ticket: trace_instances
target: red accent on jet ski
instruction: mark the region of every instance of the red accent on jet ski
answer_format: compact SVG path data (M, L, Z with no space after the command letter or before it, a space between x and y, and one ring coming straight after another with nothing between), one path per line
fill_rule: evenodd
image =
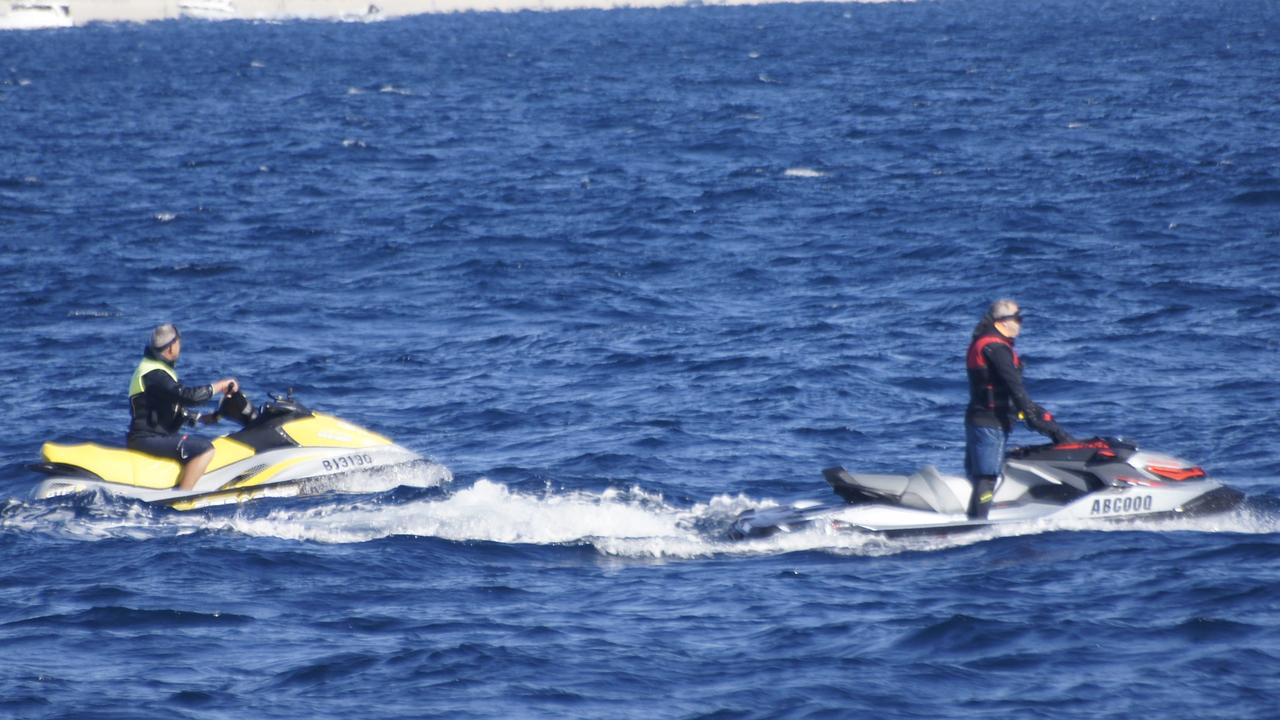
M1096 439L1087 441L1066 443L1055 445L1055 449L1064 450L1089 449L1094 449L1108 451L1105 453L1100 453L1114 458L1114 453L1110 452L1111 445L1102 439Z
M1205 471L1200 467L1184 468L1176 468L1152 465L1148 465L1146 469L1154 474L1167 479L1175 481L1182 481L1206 477Z

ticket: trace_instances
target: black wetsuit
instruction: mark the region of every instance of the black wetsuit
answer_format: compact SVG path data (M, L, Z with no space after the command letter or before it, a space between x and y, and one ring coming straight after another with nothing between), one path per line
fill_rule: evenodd
M1023 385L1021 362L1013 348L1013 339L1004 336L990 326L975 333L966 356L970 395L965 418L966 449L965 464L967 477L974 486L967 512L971 519L985 519L994 496L1003 461L1005 446L1015 417L1022 419L1033 429L1054 439L1055 443L1067 441L1071 437L1057 425L1049 414L1031 400Z
M142 375L143 392L130 396L131 419L126 443L129 448L159 456L178 460L184 463L212 448L212 444L206 439L180 432L184 424L194 424L200 415L188 411L184 406L205 403L213 397L213 388L209 385L191 387L183 385L164 369L156 368ZM172 365L148 348L145 352L146 358L163 363L172 369Z
M999 427L1007 433L1011 431L1013 419L1022 419L1035 431L1058 440L1068 436L1053 420L1051 415L1031 400L1024 387L1021 362L1013 348L1013 341L994 329L973 339L968 352L966 362L969 382L970 398L966 413L965 422L976 426Z

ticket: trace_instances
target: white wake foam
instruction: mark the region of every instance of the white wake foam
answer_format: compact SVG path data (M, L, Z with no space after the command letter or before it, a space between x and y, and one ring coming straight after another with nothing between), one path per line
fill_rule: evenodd
M794 178L818 178L826 176L825 172L815 169L807 167L791 167L786 169L783 173L785 177Z
M344 506L327 506L297 510L278 510L260 518L241 516L228 519L228 527L244 534L331 543L356 543L403 535L439 538L456 541L477 541L532 544L578 544L600 538L677 538L687 534L678 527L678 514L645 507L649 501L642 497L620 500L615 490L599 494L579 493L547 493L540 496L512 493L506 486L481 479L472 486L441 499L423 500L400 504L381 504L370 500Z
M1262 534L1280 532L1280 515L1243 511L1214 516L1176 520L1105 523L1085 521L1024 523L941 537L888 538L866 534L838 533L823 525L761 539L730 541L725 534L733 519L746 509L774 506L778 503L735 495L716 496L708 502L681 507L638 487L592 492L548 489L539 493L519 492L487 479L443 496L390 498L382 493L403 486L433 487L448 485L453 477L445 466L432 465L403 471L345 478L330 489L337 494L302 506L245 506L233 511L174 513L131 504L90 505L89 511L37 503L0 513L0 531L23 528L89 540L125 537L141 539L206 531L229 532L247 536L335 544L364 543L397 536L435 538L458 542L588 546L608 557L647 559L685 559L716 556L754 556L809 551L868 556L947 549L1007 537L1065 531L1116 532L1188 532Z
M733 518L746 509L776 505L772 501L725 495L688 507L673 506L658 495L636 488L600 492L548 491L538 494L515 492L501 484L482 479L471 486L442 498L422 499L400 504L381 504L371 499L353 504L277 510L259 518L245 514L224 520L223 528L248 535L328 543L362 543L394 536L432 537L459 542L486 542L541 545L589 545L605 556L629 558L678 559L726 555L768 555L804 551L818 551L856 555L885 555L911 551L928 551L963 546L997 538L1060 531L1160 531L1267 533L1280 532L1280 518L1255 516L1245 511L1210 517L1114 524L1083 521L1028 523L942 537L888 538L865 534L837 533L824 525L756 540L730 541L725 534Z

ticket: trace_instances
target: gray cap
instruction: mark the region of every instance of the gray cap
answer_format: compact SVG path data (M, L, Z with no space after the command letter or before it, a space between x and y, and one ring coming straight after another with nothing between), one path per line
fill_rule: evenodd
M166 323L156 326L153 330L151 336L150 347L157 352L165 350L177 340L179 340L181 336L176 326L170 323Z
M1015 316L1021 311L1016 301L1006 298L995 300L990 306L987 315L994 320L1000 320Z

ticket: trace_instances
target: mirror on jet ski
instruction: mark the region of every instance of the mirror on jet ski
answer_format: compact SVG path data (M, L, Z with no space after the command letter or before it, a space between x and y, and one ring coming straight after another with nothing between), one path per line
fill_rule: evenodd
M303 417L312 415L312 411L294 398L292 388L285 394L269 393L270 400L255 408L241 389L237 389L235 393L225 394L216 412L218 417L228 419L237 424L246 428L260 421L264 422L279 418L292 417Z
M313 414L311 410L294 398L293 388L289 388L286 394L269 393L270 401L263 404L258 411L259 416L267 419L286 416L297 417L304 417Z

